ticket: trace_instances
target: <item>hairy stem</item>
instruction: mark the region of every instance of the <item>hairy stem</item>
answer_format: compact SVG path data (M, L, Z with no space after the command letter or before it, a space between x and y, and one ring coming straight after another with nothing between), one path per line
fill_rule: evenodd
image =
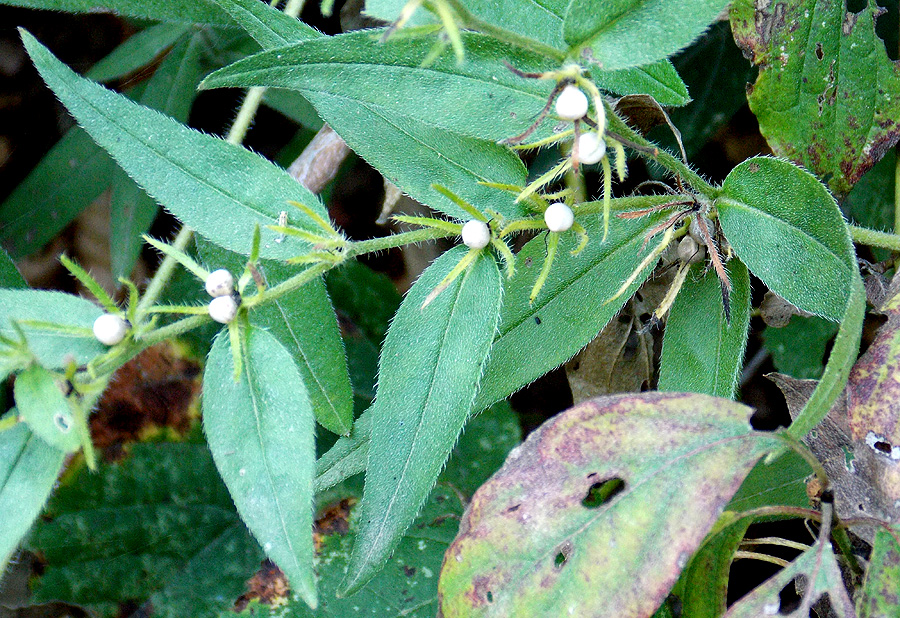
M863 227L852 225L848 226L853 241L860 244L887 249L896 252L900 252L900 234L894 234L878 231Z

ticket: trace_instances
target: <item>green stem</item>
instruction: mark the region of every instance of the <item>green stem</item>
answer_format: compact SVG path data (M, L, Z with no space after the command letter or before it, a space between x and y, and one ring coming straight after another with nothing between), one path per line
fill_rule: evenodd
M894 228L895 232L900 233L900 145L895 150L896 154L895 173L894 201L895 201L894 207L895 211L894 224Z
M858 355L866 303L865 290L857 271L852 280L849 302L823 375L812 395L799 414L784 432L799 441L825 418L833 403L841 393L847 381L851 369Z
M481 20L474 15L458 0L445 0L459 17L461 28L475 30L507 43L533 52L560 62L566 59L566 52L540 43L534 40L488 23Z
M301 287L307 283L317 278L338 264L338 262L333 263L320 263L315 265L275 286L247 299L243 302L243 306L249 309L256 306L276 299Z
M790 435L785 430L775 434L786 443L789 447L803 458L813 471L822 488L829 487L830 483L826 471L820 462L804 443Z
M352 243L345 254L345 260L363 254L381 251L423 241L445 238L457 235L456 232L434 228L425 228Z
M165 287L179 265L178 261L170 255L166 255L149 284L138 306L138 314L143 313L159 299ZM184 252L192 237L192 230L186 226L183 226L172 244L173 248L179 251Z
M633 149L639 155L654 161L671 171L677 174L691 186L711 199L715 199L719 195L720 190L707 182L687 165L670 153L645 138L623 122L619 122L614 126L610 126L609 135L615 140L617 133L640 148Z
M869 246L883 248L896 252L900 252L900 235L882 232L863 227L852 225L848 225L853 242Z

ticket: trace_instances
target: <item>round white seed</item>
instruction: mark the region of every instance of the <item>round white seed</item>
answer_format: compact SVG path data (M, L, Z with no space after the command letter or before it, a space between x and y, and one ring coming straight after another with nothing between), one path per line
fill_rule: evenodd
M238 303L231 294L226 296L220 296L215 298L209 303L208 310L210 317L215 321L222 324L228 324L235 318L238 308Z
M96 339L107 346L111 346L120 343L124 338L128 330L129 325L122 317L111 314L103 314L96 319L93 324L93 333Z
M490 229L486 223L476 220L471 220L464 224L461 234L462 240L465 245L472 249L483 249L490 243L491 237Z
M561 202L557 202L549 205L544 214L544 220L549 230L553 232L564 232L569 230L572 226L574 222L574 213L567 205Z
M580 135L578 141L578 154L577 156L579 163L588 165L597 163L604 157L606 150L606 142L593 132Z
M584 92L576 86L571 84L564 87L558 96L555 102L555 111L557 116L564 120L572 121L582 119L588 111L588 99Z
M209 274L205 282L205 288L208 294L213 297L219 297L229 295L234 291L234 280L232 275L227 269L218 269Z

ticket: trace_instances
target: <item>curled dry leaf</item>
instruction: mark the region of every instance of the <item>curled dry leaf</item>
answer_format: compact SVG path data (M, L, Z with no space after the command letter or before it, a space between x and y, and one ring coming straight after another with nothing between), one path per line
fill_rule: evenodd
M476 492L461 521L459 534L445 555L439 586L441 616L650 616L667 595L678 576L754 463L781 442L772 435L752 431L748 422L750 409L733 401L702 395L674 393L646 393L604 397L587 401L549 420L509 455L503 467Z
M798 315L804 317L810 317L814 314L802 310L772 291L767 291L760 306L760 314L765 324L774 328L781 328L787 325L793 315Z

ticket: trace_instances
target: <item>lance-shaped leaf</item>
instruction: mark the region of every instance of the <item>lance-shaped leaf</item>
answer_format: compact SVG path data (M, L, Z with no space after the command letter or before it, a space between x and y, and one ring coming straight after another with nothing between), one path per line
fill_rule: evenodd
M602 397L578 405L545 423L508 457L504 467L476 492L461 522L459 535L446 554L439 585L442 616L648 616L659 606L755 460L781 443L774 435L752 432L748 422L751 409L728 400L693 394L644 393Z
M16 341L20 338L11 321L18 321L31 350L41 365L50 368L63 368L71 359L78 364L83 364L107 350L105 346L95 339L91 330L94 320L103 313L102 309L85 299L64 293L34 290L0 289L0 335Z
M399 114L464 135L495 141L514 136L526 130L545 105L553 87L550 81L521 78L503 64L513 58L515 67L523 71L540 72L558 67L558 62L515 48L484 35L468 33L463 36L466 49L466 62L458 65L452 54L442 56L427 67L421 66L434 44L433 37L407 37L380 43L373 31L361 31L330 37L325 37L267 51L239 61L212 74L202 84L207 88L230 86L273 86L300 90L307 98L315 94L330 95L384 108L391 114ZM546 121L533 137L549 136L554 123Z
M69 404L61 389L61 385L53 374L39 365L32 365L17 375L14 386L15 401L21 418L37 436L52 446L68 454L75 451L82 445L82 436Z
M31 581L31 603L63 602L80 606L101 618L115 618L126 605L163 618L209 618L229 608L264 555L235 511L226 486L220 480L208 448L203 444L175 443L131 444L120 460L101 463L94 473L83 466L66 476L24 545L43 558L42 574Z
M438 258L419 278L404 300L388 331L379 366L379 383L374 404L365 491L361 507L361 525L344 588L348 593L357 590L370 580L392 553L405 530L412 523L433 486L470 412L498 321L502 289L501 275L493 257L482 252L470 266L424 308L422 303L466 254L467 248L458 246Z
M747 268L738 260L732 260L727 264L732 286L730 297L731 315L730 323L726 320L719 278L712 269L702 274L703 265L695 265L678 295L666 323L661 360L658 390L669 391L695 392L733 399L738 384L748 333L750 314L750 282Z
M759 75L748 96L751 108L759 121L761 131L776 154L803 165L819 177L827 180L829 187L838 195L845 194L900 138L900 63L889 59L884 43L875 33L875 19L881 9L874 3L858 3L864 8L858 13L848 12L844 1L822 2L803 0L787 3L758 3L751 0L737 0L730 11L735 41L760 69Z
M842 320L849 300L852 282L858 277L853 246L844 220L834 200L825 187L810 174L786 161L764 157L758 157L743 162L731 171L723 184L723 198L717 202L719 220L726 237L738 256L770 289L799 308L834 321Z
M189 31L190 26L183 23L160 23L149 27L131 36L102 59L94 64L85 76L93 80L101 82L108 82L125 76L151 63L168 48L172 46L185 34Z
M164 21L185 22L191 23L195 22L216 25L234 25L225 13L210 0L102 0L98 2L94 0L3 0L2 4L32 8L75 13L94 13L107 11L123 16Z
M742 598L729 609L723 618L756 618L760 616L787 614L786 608L782 606L780 594L786 586L792 585L796 578L803 577L803 599L800 606L791 610L790 615L799 616L808 616L812 605L825 594L829 596L832 613L839 618L856 618L854 607L844 586L840 569L834 555L831 543L817 542L786 567Z
M0 521L0 567L5 567L9 558L42 509L53 488L66 456L62 451L51 446L32 433L24 423L19 423L13 427L0 433L0 512L4 513Z
M331 432L343 435L351 430L353 409L353 395L337 319L322 279L318 278L283 296L254 308L249 314L251 323L264 329L278 340L291 355L304 383L317 421ZM237 279L245 268L246 258L220 248L207 241L200 239L197 244L199 254L211 271L221 268L228 269ZM289 266L275 262L266 261L261 264L261 270L271 287L300 272L301 268Z
M206 39L205 32L198 32L181 40L164 59L143 88L139 100L141 104L169 115L180 122L186 122L195 97L196 88L203 74L202 58ZM128 278L143 246L143 234L147 233L158 212L158 204L136 185L122 169L116 169L113 175L110 202L110 244L111 264L114 278Z
M857 599L856 607L859 618L874 618L896 614L900 595L900 541L895 527L889 530L881 529L877 532L863 587Z
M688 104L691 100L686 84L682 80L672 63L666 59L649 65L612 71L604 71L597 69L591 70L591 76L599 88L621 95L638 94L647 94L651 96L664 106L682 106Z
M728 4L728 0L687 0L673 4L665 0L616 0L612 2L598 2L594 0L571 0L565 19L563 32L566 41L585 58L597 63L601 69L612 70L649 64L668 57L686 47L708 27Z
M193 130L157 112L144 107L77 75L60 62L28 33L22 30L23 41L44 79L88 133L116 159L121 166L150 195L184 222L218 244L240 253L249 253L254 226L262 227L261 257L284 259L306 252L310 244L291 236L277 243L278 234L264 226L277 224L279 214L289 200L301 202L325 218L325 210L317 198L278 167L255 154L217 138ZM318 231L311 218L294 209L289 209L289 224Z
M315 468L314 417L304 384L291 356L273 335L259 328L250 327L242 344L242 370L239 381L234 380L234 363L228 333L224 331L216 338L209 356L203 382L203 415L204 427L215 462L242 518L268 555L287 575L293 588L312 607L316 606L315 577L313 571L312 514L312 485Z
M578 239L571 233L564 235L548 278L534 303L529 302L531 291L546 254L544 237L533 238L517 255L517 273L506 284L501 320L475 407L480 410L508 396L569 359L592 340L618 311L652 271L654 260L643 268L624 292L615 300L611 300L622 285L655 247L654 240L645 245L645 234L659 220L659 216L617 221L604 242L598 242L603 235L602 219L595 214L578 218L592 239L583 251L573 257L570 252L577 247ZM636 208L649 206L647 201L634 200L630 203ZM627 202L618 200L617 207L630 208Z
M257 0L212 0L225 11L259 43L264 49L268 49L322 36L317 30L273 7Z

